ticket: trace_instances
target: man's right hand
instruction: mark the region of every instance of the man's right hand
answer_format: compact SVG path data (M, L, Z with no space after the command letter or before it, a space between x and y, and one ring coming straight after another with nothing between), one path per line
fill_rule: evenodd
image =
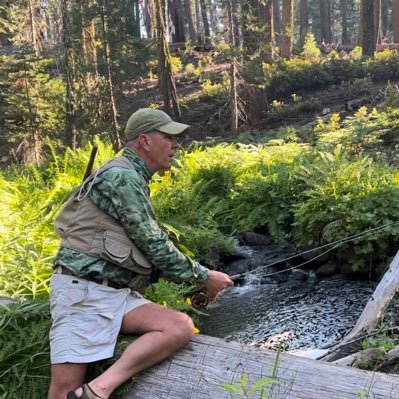
M232 287L234 284L228 275L219 271L209 270L207 279L204 284L204 288L208 291L210 297L210 301L212 302L218 299L220 292L224 289Z

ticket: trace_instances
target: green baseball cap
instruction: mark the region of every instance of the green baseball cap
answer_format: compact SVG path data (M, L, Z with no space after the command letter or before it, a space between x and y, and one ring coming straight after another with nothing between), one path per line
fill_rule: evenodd
M184 124L173 121L169 115L160 110L149 108L142 108L131 115L127 123L125 131L125 136L127 141L131 140L137 137L141 134L149 133L154 131L158 131L170 135L178 135L186 131L189 127L189 125Z

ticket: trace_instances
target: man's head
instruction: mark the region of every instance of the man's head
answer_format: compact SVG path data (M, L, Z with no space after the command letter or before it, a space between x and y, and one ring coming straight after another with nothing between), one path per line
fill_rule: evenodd
M186 131L190 126L173 121L169 115L160 110L148 108L142 108L132 114L127 123L125 131L125 136L127 141L137 138L140 134L144 134L156 131L171 135L179 135Z
M148 108L143 108L135 112L128 120L125 132L128 147L132 147L136 152L147 164L153 172L169 169L178 146L176 138L187 130L190 126L173 121L165 112L159 110Z

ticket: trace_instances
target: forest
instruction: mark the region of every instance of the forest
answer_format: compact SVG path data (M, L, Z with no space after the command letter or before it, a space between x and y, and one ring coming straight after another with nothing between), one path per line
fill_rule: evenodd
M103 164L123 147L125 121L140 107L159 108L191 127L171 170L154 176L151 185L152 204L160 222L179 249L214 269L222 268L225 260L234 253L242 233L255 231L295 252L332 243L325 258L336 262L344 273L378 281L399 247L399 0L32 0L0 0L0 296L19 300L16 305L0 304L0 399L44 398L49 383L48 310L49 279L58 245L52 222L63 202L80 183L94 145L99 149L95 165ZM189 313L195 320L200 316L184 296L193 287L161 281L147 294L153 301ZM372 232L349 242L344 240L366 231ZM108 364L97 364L91 372L96 373ZM114 394L122 398L126 386Z
M245 126L251 126L281 94L290 95L300 88L313 89L319 85L337 84L357 78L392 79L396 74L395 56L386 55L385 69L356 61L356 48L361 48L361 56L372 58L377 50L397 47L399 40L399 1L312 0L256 1L247 2L214 0L180 1L76 1L2 0L0 4L0 71L1 93L0 135L2 156L27 163L39 165L49 152L44 141L49 140L59 149L69 147L74 150L85 145L96 134L112 143L114 149L120 148L123 140L123 124L138 105L160 106L178 118L191 119L186 110L194 107L193 99L182 87L187 83L176 75L181 74L200 83L205 91L226 91L231 122L227 131L234 134ZM154 103L141 94L153 85L159 88ZM318 59L319 50L330 55L330 62ZM219 69L206 67L224 62L222 74ZM308 34L308 47L303 47Z

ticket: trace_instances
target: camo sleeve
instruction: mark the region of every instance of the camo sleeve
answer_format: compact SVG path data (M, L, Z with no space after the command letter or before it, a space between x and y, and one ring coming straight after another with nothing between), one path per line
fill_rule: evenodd
M193 282L202 283L207 279L208 269L184 254L174 245L167 235L160 227L156 220L154 212L149 200L149 190L148 185L141 175L134 170L130 170L118 168L111 168L97 178L90 192L90 198L103 210L122 223L129 236L152 264L160 271L163 277L178 282Z

